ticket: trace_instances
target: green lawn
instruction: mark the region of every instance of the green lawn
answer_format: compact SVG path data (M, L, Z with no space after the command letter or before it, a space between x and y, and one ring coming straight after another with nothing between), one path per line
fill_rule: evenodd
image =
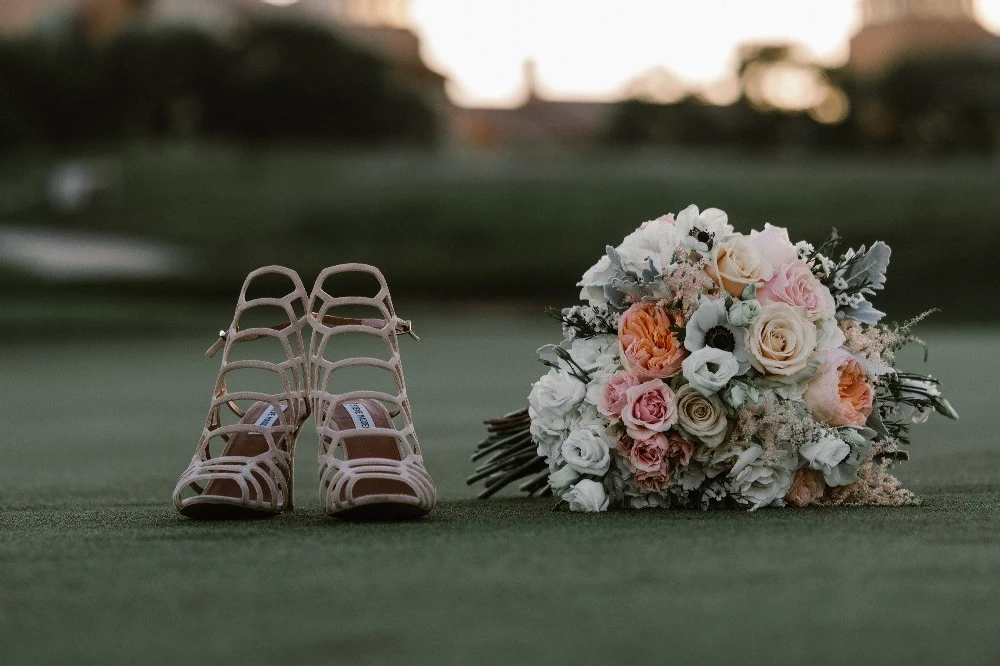
M481 435L481 419L521 406L529 384L539 373L532 350L559 335L553 323L531 312L484 307L415 310L397 302L402 316L413 317L424 342L403 341L404 359L421 439L443 500L431 517L417 524L363 525L327 521L315 496L314 435L299 441L296 513L264 522L200 524L177 517L168 501L173 483L190 458L218 364L200 355L230 313L221 309L203 336L7 342L0 350L0 394L7 416L0 481L0 664L98 664L545 663L991 664L1000 658L1000 446L994 433L998 330L925 330L933 349L927 368L943 379L963 419L956 424L938 418L914 433L913 459L899 474L926 504L909 508L576 514L552 512L550 500L475 500L465 484L470 446Z
M434 300L528 297L560 304L574 296L573 284L609 243L614 244L643 221L696 203L725 209L738 229L760 228L766 221L790 227L794 236L818 242L836 225L852 245L884 239L895 249L888 290L879 298L902 318L920 311L929 303L947 303L947 319L971 321L997 317L997 308L983 308L972 285L1000 282L1000 234L995 232L1000 215L1000 162L968 160L915 160L731 154L693 154L668 150L648 154L606 153L497 156L384 152L364 153L279 147L132 147L106 154L121 184L96 206L79 214L61 215L44 205L44 177L55 159L45 156L11 156L0 160L0 225L23 225L118 233L174 243L191 252L190 270L180 278L138 287L144 297L149 291L229 298L248 270L267 263L285 263L312 275L329 264L362 260L382 266L397 292ZM17 283L23 291L37 288L37 281L22 276ZM0 270L0 288L15 280Z

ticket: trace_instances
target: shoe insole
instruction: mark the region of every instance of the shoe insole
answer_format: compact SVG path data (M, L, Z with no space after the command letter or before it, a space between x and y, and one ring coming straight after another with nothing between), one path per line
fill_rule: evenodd
M363 430L371 428L382 428L395 429L389 412L380 401L367 399L358 399L338 403L333 412L333 420L339 430ZM341 446L345 460L352 460L366 458L379 458L398 461L402 460L399 441L394 436L380 435L368 435L357 433L341 440ZM403 495L416 497L414 490L405 482L396 480L379 478L362 478L355 482L352 494L355 499L363 496L376 495ZM346 486L341 492L341 501L347 501Z
M282 422L277 409L268 402L258 401L242 416L240 424L254 424L254 429L248 432L241 432L233 434L220 456L233 456L252 457L266 453L269 449L268 442L263 433ZM242 498L241 486L236 480L225 478L217 478L209 482L202 493L207 495ZM254 470L252 474L260 485L262 497L257 497L253 483L249 483L249 500L270 503L272 499L269 485L262 472ZM287 403L279 403L282 412L287 408ZM281 434L273 437L276 445L280 439Z

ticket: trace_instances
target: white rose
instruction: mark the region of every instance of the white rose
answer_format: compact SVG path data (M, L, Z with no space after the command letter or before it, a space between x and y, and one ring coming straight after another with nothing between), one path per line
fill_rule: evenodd
M683 376L688 380L689 384L706 396L716 393L726 385L728 381L739 373L739 363L733 354L727 351L713 347L706 346L691 353L682 363Z
M567 489L580 478L580 474L570 467L566 466L550 474L548 479L550 487L558 494Z
M750 511L771 505L784 506L783 499L792 485L794 466L792 457L786 454L780 454L777 460L768 460L761 446L754 445L745 450L739 457L727 477L727 488L737 502L750 505Z
M577 285L581 288L580 299L587 302L592 306L608 304L604 291L604 285L615 275L616 271L606 254L596 264L586 271Z
M607 473L611 461L610 450L611 443L604 428L600 426L589 425L572 430L561 446L561 452L566 464L579 473L597 476L602 476Z
M706 396L693 386L689 384L678 389L676 393L678 418L679 425L689 436L709 447L715 447L723 442L727 434L728 424L723 404L717 394Z
M816 348L817 332L816 327L807 317L803 308L798 308L779 302L765 305L757 319L746 331L747 345L751 365L763 374L781 377L793 375L807 368L812 354Z
M851 446L832 433L828 433L816 441L807 442L800 447L799 452L801 456L808 464L810 468L822 472L826 481L830 485L841 485L837 483L831 483L831 479L836 480L840 477L834 470L847 458L851 451Z
M759 286L773 277L774 269L762 256L755 243L745 236L738 235L722 243L715 243L710 260L705 270L717 285L739 299L745 288L751 284Z
M563 495L562 499L568 503L571 511L580 512L599 512L608 510L609 501L603 486L600 482L584 479L578 482Z

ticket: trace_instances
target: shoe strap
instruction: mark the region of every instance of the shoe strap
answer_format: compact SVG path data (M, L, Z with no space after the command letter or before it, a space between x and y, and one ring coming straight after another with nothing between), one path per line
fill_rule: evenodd
M327 315L321 319L323 324L333 326L362 326L380 329L384 327L386 321L382 319L359 319L339 317ZM219 337L205 352L206 358L211 358L224 348L231 332L230 330L219 330ZM419 337L413 330L412 321L404 320L397 317L395 321L395 334L400 335L407 334L416 341L420 341ZM238 341L251 341L266 337L266 334L261 333L242 336ZM273 326L264 328L276 331L280 331L290 326L291 322L286 322ZM318 313L312 313L313 317L319 319Z

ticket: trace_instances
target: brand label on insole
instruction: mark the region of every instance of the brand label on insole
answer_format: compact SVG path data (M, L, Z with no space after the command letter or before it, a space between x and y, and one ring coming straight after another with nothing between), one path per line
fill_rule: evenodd
M344 403L344 407L350 415L357 429L369 429L375 427L374 419L364 405L359 403Z
M268 407L255 423L255 426L269 427L273 426L278 419L278 412L273 405ZM280 406L282 413L286 410L288 405L285 403L281 403Z

